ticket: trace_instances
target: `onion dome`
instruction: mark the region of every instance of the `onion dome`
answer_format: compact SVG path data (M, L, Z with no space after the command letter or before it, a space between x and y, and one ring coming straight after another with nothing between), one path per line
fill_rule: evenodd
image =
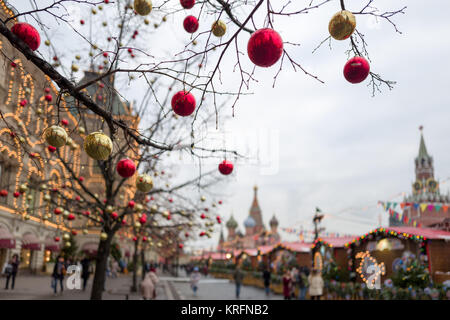
M248 216L246 220L244 222L244 226L247 228L252 228L256 226L256 223L254 219L250 216Z
M274 214L269 223L271 227L272 226L278 226L278 221L275 216L275 214Z
M227 222L226 225L227 228L232 229L236 229L238 227L238 223L236 221L233 217L233 214Z

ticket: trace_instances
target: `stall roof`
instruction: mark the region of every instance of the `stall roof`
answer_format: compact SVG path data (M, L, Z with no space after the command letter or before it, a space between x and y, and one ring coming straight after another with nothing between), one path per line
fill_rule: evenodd
M280 247L280 246L295 252L310 252L311 246L312 245L311 243L299 242L280 242L276 247Z
M410 234L414 236L421 236L425 238L431 239L435 239L450 240L450 232L445 231L436 229L426 228L422 228L406 227L400 226L402 227L392 227L384 228L389 231L393 231L399 234L401 233Z

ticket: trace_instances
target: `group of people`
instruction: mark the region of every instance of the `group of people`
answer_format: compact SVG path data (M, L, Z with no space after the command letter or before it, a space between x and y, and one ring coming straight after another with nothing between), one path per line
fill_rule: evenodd
M70 258L65 259L61 256L57 256L56 260L52 274L52 283L51 285L54 291L54 295L57 295L58 282L60 287L60 294L62 294L64 290L63 280L67 272L68 267L71 265L75 265L81 268L82 287L83 291L85 291L90 274L93 272L90 259L86 255L81 261L73 260Z
M323 294L324 283L319 270L315 269L314 268L310 274L308 267L302 267L298 269L294 266L291 270L287 269L284 274L282 279L283 285L283 293L284 299L288 300L297 298L300 300L305 300L307 291L309 288L309 295L311 300L319 300ZM296 297L295 291L298 287L298 296Z
M18 271L19 265L19 258L18 254L14 254L10 260L6 262L5 263L2 269L2 275L3 273L6 277L6 283L5 290L8 290L10 281L11 279L11 290L13 290L15 286L15 279Z

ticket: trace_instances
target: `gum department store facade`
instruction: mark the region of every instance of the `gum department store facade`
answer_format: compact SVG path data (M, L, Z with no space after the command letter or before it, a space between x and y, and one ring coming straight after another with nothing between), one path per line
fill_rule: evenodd
M58 92L50 80L10 45L7 40L0 36L0 110L5 121L0 119L0 267L14 254L18 254L21 262L19 269L33 273L44 271L44 265L57 255L63 245L62 235L76 229L77 234L74 238L80 251L93 254L98 246L100 230L94 227L81 217L71 221L64 220L63 215L56 216L52 213L55 207L45 200L51 194L49 190L71 183L70 174L55 154L50 153L41 135L44 129L62 119L66 119L68 123L67 128L73 143L60 148L61 156L72 164L72 170L79 176L85 177L85 185L93 191L102 194L102 179L95 162L84 153L82 149L84 135L77 132L79 126L75 113L69 111L70 99L62 100L58 117L55 103ZM131 107L120 100L113 90L95 84L84 89L91 96L112 106L113 112L118 112L137 128L140 119L131 116ZM123 235L115 237L123 256L129 256L134 250L134 245L128 237ZM120 198L125 201L134 196L134 179L129 179ZM86 114L86 132L95 131L99 119L91 114ZM4 18L12 13L0 0L0 15ZM88 81L97 74L87 71L82 81ZM44 98L49 93L53 98L51 103ZM72 197L74 195L60 189L65 196ZM22 189L23 193L17 197L13 194ZM44 181L46 188L35 184ZM59 242L54 241L55 236L62 238ZM80 232L84 229L88 230L87 234Z

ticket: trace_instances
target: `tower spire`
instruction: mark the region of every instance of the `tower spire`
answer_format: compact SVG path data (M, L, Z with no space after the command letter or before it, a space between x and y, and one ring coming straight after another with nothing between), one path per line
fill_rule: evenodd
M421 135L419 150L418 157L420 159L429 158L424 140L423 133L423 126L420 126L419 128Z

